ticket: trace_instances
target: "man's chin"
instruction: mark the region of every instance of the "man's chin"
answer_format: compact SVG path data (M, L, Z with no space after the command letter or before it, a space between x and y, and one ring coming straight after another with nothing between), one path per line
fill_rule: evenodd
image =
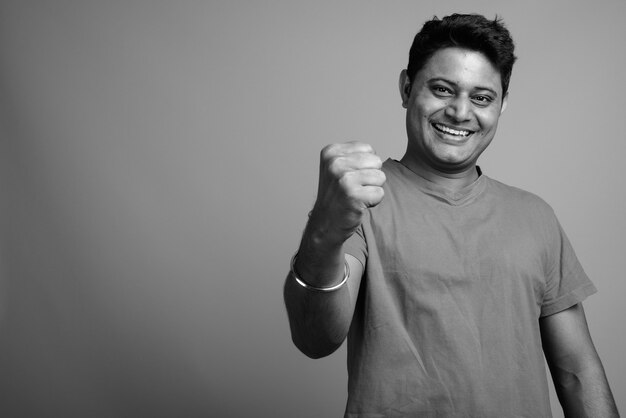
M472 169L476 166L477 159L467 155L451 155L447 154L449 155L444 155L435 157L432 162L434 166L434 168L441 172L453 174L461 173L468 170Z

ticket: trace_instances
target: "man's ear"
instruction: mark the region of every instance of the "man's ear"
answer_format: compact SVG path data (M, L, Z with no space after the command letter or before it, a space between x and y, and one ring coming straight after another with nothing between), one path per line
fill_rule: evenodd
M408 106L408 104L412 86L411 81L408 76L406 70L402 70L400 74L399 81L399 87L400 93L402 100L402 105L405 110Z
M507 107L508 103L508 96L509 96L508 92L507 92L503 99L501 108L500 113L500 115L504 112Z

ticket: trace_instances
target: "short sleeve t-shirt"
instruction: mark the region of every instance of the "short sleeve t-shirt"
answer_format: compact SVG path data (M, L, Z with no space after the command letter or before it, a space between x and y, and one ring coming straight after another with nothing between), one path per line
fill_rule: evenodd
M584 272L550 206L533 194L508 186L482 175L473 183L459 192L452 192L417 175L395 160L387 160L382 167L386 174L385 197L379 205L369 210L360 228L344 245L344 250L358 259L365 267L355 313L348 337L348 400L345 417L550 417L551 413L538 319L573 306L596 290Z

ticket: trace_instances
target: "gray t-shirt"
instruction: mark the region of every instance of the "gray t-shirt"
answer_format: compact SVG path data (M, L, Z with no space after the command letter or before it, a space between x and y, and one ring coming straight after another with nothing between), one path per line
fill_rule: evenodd
M385 197L379 205L369 210L360 228L344 245L345 251L359 259L365 268L353 321L348 336L349 391L345 417L551 417L547 383L538 319L573 306L595 292L595 288L582 269L567 238L550 207L535 195L503 184L483 175L462 191L454 193L422 178L395 160L387 160L382 167L386 174Z

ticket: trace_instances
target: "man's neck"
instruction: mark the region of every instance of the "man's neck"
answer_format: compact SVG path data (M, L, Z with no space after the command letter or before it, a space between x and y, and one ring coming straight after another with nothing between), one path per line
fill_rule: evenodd
M407 152L400 161L401 163L416 174L434 183L453 191L459 191L476 181L479 176L475 163L459 171L449 171L439 170L419 160L411 157Z

